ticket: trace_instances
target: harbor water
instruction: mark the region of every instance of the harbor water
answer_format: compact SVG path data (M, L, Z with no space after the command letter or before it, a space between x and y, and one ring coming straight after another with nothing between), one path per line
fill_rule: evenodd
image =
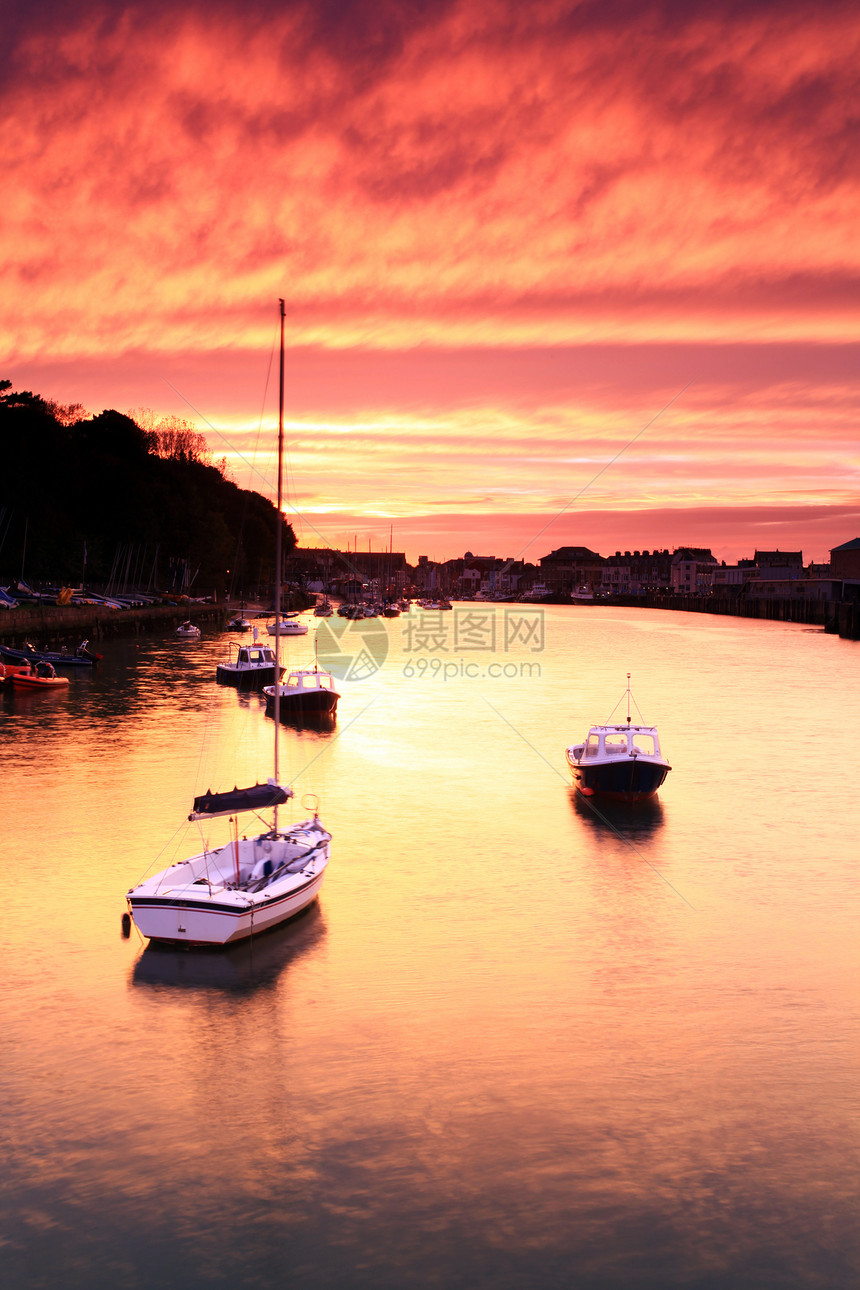
M334 730L280 729L281 770L297 794L285 819L304 819L315 806L334 840L320 900L294 923L222 952L161 949L120 931L126 891L143 877L222 838L221 821L187 824L193 795L271 776L274 729L259 697L214 684L229 636L112 638L93 672L76 671L65 694L0 693L0 798L4 820L0 1097L0 1256L5 1290L217 1286L468 1290L856 1288L860 1274L860 1190L857 761L860 644L797 625L628 608L458 604L452 611L357 623L308 617L309 635L282 643L291 664L312 661L317 628L320 660L339 674L342 697ZM628 673L642 719L657 726L672 769L657 799L638 807L590 804L574 794L563 754L622 701Z

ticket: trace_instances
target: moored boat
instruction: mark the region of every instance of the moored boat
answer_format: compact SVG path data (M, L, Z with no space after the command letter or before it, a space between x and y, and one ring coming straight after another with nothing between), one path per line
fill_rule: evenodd
M277 826L277 808L293 796L292 790L272 781L223 793L208 793L196 798L189 820L197 821L225 815L235 818L234 835L223 845L211 850L205 843L200 853L173 865L127 891L128 908L140 932L151 940L198 946L231 944L271 928L300 912L317 897L328 862L331 836L322 826L317 816L283 830ZM238 813L273 808L275 816L272 829L250 838L238 836Z
M68 677L58 675L50 662L44 661L39 661L26 670L17 670L11 679L14 688L29 691L52 691L68 687L70 683Z
M216 666L216 679L218 683L231 685L244 689L259 689L268 684L273 684L282 676L285 669L278 664L274 650L269 645L259 644L255 640L254 644L232 646L230 656L226 661Z
M289 724L310 718L335 718L339 696L335 688L333 675L315 665L311 667L296 669L290 672L277 688L279 703L279 720ZM266 699L266 716L275 717L275 696L276 686L265 686L263 692Z
M196 639L201 635L199 627L194 624L190 620L186 620L176 628L174 635L179 638Z
M308 625L300 622L293 616L281 618L280 622L272 622L268 624L266 629L268 634L273 636L277 635L282 637L304 635L308 633Z
M584 742L566 749L566 761L576 787L584 797L601 796L627 802L643 801L654 796L665 780L671 766L662 754L657 728L643 724L633 724L630 710L631 694L628 673L626 723L591 726Z
M102 658L101 654L89 650L89 642L85 639L75 651L71 652L64 648L57 650L39 650L27 641L22 649L5 646L0 646L0 658L7 662L33 664L42 661L48 662L56 666L69 667L91 667Z

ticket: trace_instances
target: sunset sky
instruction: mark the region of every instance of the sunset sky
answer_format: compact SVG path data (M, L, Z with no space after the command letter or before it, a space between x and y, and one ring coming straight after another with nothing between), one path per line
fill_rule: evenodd
M289 492L302 545L388 542L415 558L479 553L535 559L557 545L579 542L601 552L700 543L730 561L759 547L801 548L807 561L860 534L858 418L860 341L860 12L855 4L520 0L314 0L106 3L10 0L3 8L0 376L58 402L187 416L240 483L271 494L277 401L277 297L286 298Z

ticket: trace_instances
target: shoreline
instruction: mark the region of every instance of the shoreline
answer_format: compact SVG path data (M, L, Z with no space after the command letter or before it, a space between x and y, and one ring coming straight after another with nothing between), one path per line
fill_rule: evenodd
M108 637L170 629L187 620L200 624L209 623L224 631L228 620L241 606L233 604L154 605L111 611L97 606L62 606L38 604L3 612L0 616L0 640L15 647L34 636L33 644L49 649L64 644L77 646L83 638L98 642ZM586 603L573 603L568 606L577 612L598 610L608 606L665 610L786 622L819 627L826 633L852 640L860 640L860 602L847 601L805 600L790 598L743 598L702 596L651 595L642 597L622 596ZM267 612L263 606L245 605L246 612L257 615ZM285 609L305 609L312 606L285 605Z
M29 638L38 648L51 649L62 644L78 646L83 638L94 642L124 634L137 635L173 629L182 622L190 620L196 624L213 624L220 630L225 630L228 619L241 610L241 604L232 602L220 604L184 603L151 605L115 610L93 605L66 606L38 603L20 606L15 610L0 611L0 641L13 647L19 647ZM272 616L264 604L245 605L246 613ZM293 600L307 596L284 597L284 611L303 610L310 606L291 604Z

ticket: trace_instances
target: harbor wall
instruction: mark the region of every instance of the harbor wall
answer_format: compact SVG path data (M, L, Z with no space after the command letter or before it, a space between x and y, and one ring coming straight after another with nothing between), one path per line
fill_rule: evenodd
M771 620L820 626L825 631L847 639L860 639L860 602L819 600L784 597L747 597L652 594L639 597L613 597L609 603L668 610Z
M20 647L26 640L46 650L64 645L77 647L83 638L94 642L109 637L173 631L181 623L189 619L198 625L209 624L217 629L225 627L229 610L223 605L157 605L117 610L111 610L96 606L63 606L36 604L0 612L0 640L11 647Z
M84 639L95 641L122 635L138 635L171 631L187 619L198 625L208 625L216 630L224 629L229 618L242 608L250 615L270 615L265 602L244 607L237 602L219 603L182 602L175 604L158 604L112 610L100 605L78 605L58 606L52 603L22 603L14 610L0 610L0 641L11 647L19 647L27 640L41 648L50 649L63 644L76 647ZM292 588L281 597L284 612L305 610L316 604L316 596Z

